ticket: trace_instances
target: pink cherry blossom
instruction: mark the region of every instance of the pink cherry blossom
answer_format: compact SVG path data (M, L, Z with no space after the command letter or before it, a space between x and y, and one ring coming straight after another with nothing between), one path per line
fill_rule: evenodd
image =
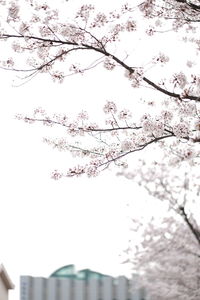
M115 114L117 112L117 108L115 103L112 101L107 101L107 103L104 107L103 109L106 114L113 113Z

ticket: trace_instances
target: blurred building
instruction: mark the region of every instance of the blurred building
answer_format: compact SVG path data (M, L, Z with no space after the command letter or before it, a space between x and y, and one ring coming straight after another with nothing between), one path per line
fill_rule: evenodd
M8 293L10 289L14 289L14 285L11 280L6 271L5 267L1 264L0 265L0 300L8 300Z
M79 279L88 281L89 279L94 278L99 279L107 277L111 277L111 276L101 273L87 269L80 270L76 272L75 267L75 265L71 264L72 265L67 265L60 268L54 271L50 276L50 277L63 278Z
M128 280L126 277L122 276L115 278L111 276L87 269L85 269L75 272L75 265L67 265L58 269L51 274L49 278L26 276L21 276L20 281L20 300L145 300L144 290L137 286L134 287L132 280Z

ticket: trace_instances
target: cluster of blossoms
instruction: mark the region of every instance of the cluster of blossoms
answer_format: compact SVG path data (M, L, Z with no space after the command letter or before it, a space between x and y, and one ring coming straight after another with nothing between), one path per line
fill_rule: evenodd
M89 18L91 10L92 11L94 11L94 6L90 4L91 5L82 5L81 7L76 14L75 18L78 19L76 18L80 18L82 21L87 22Z
M159 18L155 21L162 19L166 19L165 20L169 19L172 20L172 27L174 31L178 31L180 29L185 26L186 27L186 31L190 30L194 30L195 27L190 25L193 22L198 22L199 16L199 9L200 11L199 1L189 1L185 0L177 1L171 0L167 1L161 0L144 0L139 6L140 10L146 18Z
M19 20L19 13L20 9L18 5L16 4L18 3L12 2L11 3L11 4L8 10L8 20L17 21Z
M121 111L120 110L118 117L120 120L128 120L129 119L130 120L132 116L132 113L129 111L131 110L125 109Z
M186 76L183 72L178 73L174 74L172 79L171 80L172 84L173 82L174 87L178 87L182 89L186 86L187 82L188 82Z
M159 163L153 160L151 164L141 160L139 166L132 171L125 171L121 174L145 187L154 198L151 204L151 210L153 206L157 212L160 207L158 216L154 215L148 223L142 215L139 220L133 219L132 235L128 249L126 253L129 262L134 266L134 270L142 274L141 280L141 284L147 288L148 295L155 299L186 299L193 299L198 300L200 295L198 285L198 279L200 275L199 264L200 249L199 251L200 239L200 229L198 220L199 204L198 198L200 190L199 187L199 165L182 164L177 167L177 163L173 164L173 168L166 162L168 155L163 156L163 161ZM198 155L193 145L187 148L176 142L177 155L185 159L191 160ZM157 203L155 198L162 200ZM156 283L152 285L154 279ZM182 274L180 281L180 273Z
M163 118L164 122L168 122L167 123L173 119L173 113L171 111L167 110L163 110L161 113L161 117Z
M98 13L95 18L91 25L89 26L94 27L99 27L99 28L103 26L108 23L108 19L106 15L103 13Z
M104 66L106 69L111 71L112 70L116 67L116 63L111 59L110 58L106 58L104 61Z
M154 4L155 4L154 2L156 1L151 0L147 0L143 2L139 5L139 8L145 16L145 17L149 17L151 16L153 12L155 7Z
M193 162L200 153L200 149L190 146L185 147L178 145L174 150L174 158L173 165L169 165L169 152L166 152L158 162L154 156L146 163L142 158L134 167L134 169L125 169L117 174L122 175L129 179L133 180L146 189L150 195L158 199L171 210L179 214L180 214L180 207L184 207L188 213L188 216L192 216L193 209L196 202L193 195L199 195L199 180L200 178L198 170L198 164L190 164L187 162Z
M180 103L179 108L179 113L180 115L186 117L184 116L188 116L192 118L196 116L197 114L197 105L196 107L195 103L188 102L186 103L182 102L184 103Z
M8 58L6 61L2 61L2 66L8 68L12 68L14 66L14 62L12 58Z
M117 112L117 108L116 104L112 101L107 101L106 106L105 104L103 109L106 114L113 113L111 114L115 114Z
M152 36L156 33L156 30L154 26L148 26L150 27L146 29L146 34L151 37Z
M140 285L145 286L148 292L148 296L154 299L158 299L161 297L164 299L199 299L198 279L200 275L199 268L199 246L186 224L182 221L180 217L172 217L169 216L162 219L162 223L159 218L152 219L150 223L144 226L139 225L139 230L140 234L139 243L137 243L137 232L134 231L131 240L132 244L129 249L128 257L137 272L142 275L140 278ZM134 251L133 245L135 245L135 249Z
M129 70L125 70L125 77L129 79L131 82L131 86L135 88L138 88L140 85L143 79L143 72L142 68L135 68L131 73Z
M169 61L169 57L162 53L158 53L160 54L154 57L153 58L153 63L156 63L154 64L159 63L164 64L168 62Z
M55 180L58 180L64 177L70 177L77 176L77 177L83 174L87 174L88 177L93 177L97 176L99 172L98 171L97 167L91 164L92 165L86 166L79 166L79 165L73 168L70 168L66 174L62 174L64 173L57 171L59 170L54 170L52 173L51 178Z
M156 137L162 136L164 132L165 128L165 126L163 122L164 121L149 119L145 119L141 124L144 131L144 132L153 134Z
M73 64L72 64L69 69L70 71L76 74L79 74L77 73L82 74L83 72L83 70L81 70L80 65L76 64L77 65Z
M189 129L189 124L188 124L184 122L180 122L180 123L175 125L173 128L174 135L180 138L188 137L189 136L189 132L188 127Z
M61 62L69 63L67 59L69 54L76 51L88 49L97 49L97 54L105 52L105 58L104 67L111 71L116 65L116 61L109 58L113 55L108 55L106 47L110 44L117 41L121 32L131 32L136 30L136 23L131 16L132 9L126 8L122 8L118 11L112 11L106 14L102 12L96 13L93 5L82 5L75 15L74 20L70 22L66 20L59 22L58 17L60 17L58 10L52 9L46 4L39 4L24 0L24 9L23 14L27 8L27 19L21 17L20 8L17 1L10 2L6 5L3 0L0 4L2 9L4 4L6 9L2 10L2 16L5 11L5 19L8 13L8 21L12 23L10 28L13 27L15 31L10 35L1 23L2 36L6 42L8 38L12 38L12 49L17 53L25 52L28 55L25 55L27 62L34 62L27 65L33 67L25 71L30 73L27 77L35 76L35 72L45 72L51 76L54 81L63 82L65 76L72 72L76 73L80 73L91 68L75 67L77 63L69 64L65 71L61 70L57 67L57 63ZM127 15L126 21L119 25L119 17ZM12 69L12 65L9 64L5 67ZM65 74L67 68L70 73ZM16 65L16 71L19 67ZM20 37L20 42L17 41Z
M193 94L198 96L200 93L200 76L198 75L193 75L192 73L192 79L190 83L190 89L192 90Z
M54 82L57 82L62 83L64 79L64 73L59 71L55 71L53 72L52 73L52 78Z
M128 20L125 25L125 27L126 31L131 32L132 31L136 31L137 27L136 26L136 22L132 20Z
M21 20L19 16L20 12L18 2L14 1L8 4L9 22L13 22L13 27L16 27L21 43L18 43L18 38L15 33L14 36L7 34L6 30L2 27L3 35L5 39L12 37L13 41L12 48L17 53L26 52L31 56L26 60L31 67L29 72L35 77L35 71L49 74L53 80L61 83L64 81L66 69L71 73L82 73L91 67L81 67L81 64L74 63L70 63L67 68L58 71L57 62L64 62L68 65L68 54L80 50L92 49L98 53L105 55L104 63L104 67L109 70L113 70L116 65L124 67L124 63L107 51L110 44L120 41L120 34L125 31L130 32L136 31L137 27L136 21L133 18L134 7L130 7L128 4L124 4L119 11L115 10L106 14L100 12L96 13L93 5L82 5L75 16L74 22L59 22L58 18L59 16L58 11L50 8L48 4L38 4L31 1L26 1L30 11L30 19L26 20ZM173 14L172 8L176 11L180 10L183 15L183 17L188 8L193 20L196 13L193 7L187 3L174 3L174 1L168 1L169 4L163 3L163 6L157 5L157 0L146 0L137 7L147 18L158 17L154 25L162 27L161 17ZM144 78L144 73L142 68L137 68L130 72L130 68L126 68L125 76L131 80L133 87L139 88ZM186 86L187 82L186 76L182 72L174 74L171 81L175 87L182 89ZM165 55L161 53L153 58L153 63L158 63L165 64L170 59ZM156 32L155 27L150 25L148 34L151 35ZM189 96L187 90L181 91L182 98ZM12 64L7 64L6 68L12 68ZM155 88L157 84L152 84L148 81L149 84ZM197 89L198 83L193 83ZM1 5L6 3L1 0ZM24 39L20 39L23 35ZM46 40L46 39L48 39L48 46ZM190 92L194 90L190 88Z
M153 143L162 148L166 145L170 149L169 161L173 159L174 163L178 164L183 160L196 160L199 156L199 151L193 150L190 144L196 142L194 135L199 132L197 125L190 122L191 118L190 114L196 111L194 104L190 103L183 103L174 115L169 109L161 111L159 117L155 115L154 117L150 114L143 114L138 121L133 120L132 114L130 110L126 109L119 110L117 104L113 101L107 101L103 108L104 115L109 117L109 119L105 118L105 126L91 122L87 112L82 110L73 121L69 116L62 114L56 114L50 116L41 108L35 109L32 117L22 116L18 116L18 119L22 119L28 123L41 122L45 125L52 126L61 126L65 129L65 134L69 138L57 139L44 139L44 141L53 147L61 151L68 151L74 156L85 160L85 164L81 168L73 168L66 173L62 171L62 176L78 176L82 174L87 174L87 176L96 176L99 172L112 164L122 167L127 167L127 156L132 153L149 147ZM178 142L183 140L183 148L179 150L174 142L175 137ZM185 115L185 120L177 119L178 114ZM61 178L55 175L56 178Z
M54 170L51 175L51 178L55 180L61 179L63 176L63 174L57 170Z

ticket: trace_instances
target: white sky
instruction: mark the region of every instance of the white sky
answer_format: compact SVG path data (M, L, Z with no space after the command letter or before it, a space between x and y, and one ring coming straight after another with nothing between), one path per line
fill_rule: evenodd
M55 84L44 75L35 79L20 87L11 87L13 78L17 74L0 71L1 85L0 118L1 137L0 158L1 171L0 176L1 187L0 192L0 263L3 263L16 286L15 291L10 292L10 300L18 299L18 287L20 275L42 276L47 277L56 269L64 265L74 263L78 269L87 268L113 275L127 274L127 267L120 264L121 259L118 255L128 246L129 230L129 217L142 211L148 215L152 212L144 205L148 195L130 181L115 177L114 172L107 172L97 178L91 179L82 178L54 181L49 177L52 170L75 165L69 154L57 152L41 142L43 136L51 136L51 129L36 125L28 125L13 118L16 113L31 113L35 107L41 106L51 112L68 112L77 113L83 109L89 111L94 119L98 117L103 105L107 99L116 99L122 103L122 107L133 107L133 99L136 94L135 90L128 88L129 84L120 73L105 72L101 74L93 70L82 77L72 76L67 79L63 85ZM126 204L133 200L132 212L128 211ZM74 5L83 2L75 0ZM113 2L106 1L106 5Z
M1 171L0 208L0 230L1 242L0 255L1 261L7 269L13 281L18 286L19 275L48 276L56 269L64 265L73 263L79 268L90 268L101 272L116 275L127 273L127 267L120 264L121 260L119 254L128 246L129 230L129 214L126 205L129 200L137 201L135 211L140 211L138 200L142 200L146 194L139 190L132 182L122 178L117 178L112 172L103 174L97 178L91 179L82 178L53 181L50 177L50 172L56 168L63 168L63 163L68 167L74 164L69 155L53 150L41 142L47 131L50 136L51 129L36 125L29 125L14 119L14 115L19 112L30 112L39 105L51 111L74 111L82 106L88 106L99 87L97 81L87 83L85 77L78 83L80 90L73 88L77 83L75 76L63 85L54 84L49 80L44 80L41 85L38 78L21 87L11 89L10 78L15 74L7 73L1 73L2 93L0 112L1 139L0 158ZM16 299L18 291L16 286L16 290L10 293L10 300ZM102 107L99 98L94 106ZM141 203L143 212L145 208L143 201ZM106 97L107 91L105 90L102 96ZM91 90L88 97L88 87ZM69 85L68 82L74 83Z

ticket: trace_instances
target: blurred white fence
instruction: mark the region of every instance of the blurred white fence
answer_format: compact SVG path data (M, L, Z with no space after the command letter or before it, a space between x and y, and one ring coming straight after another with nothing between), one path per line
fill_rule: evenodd
M54 277L46 278L26 276L21 276L20 283L20 300L141 300L145 299L145 294L143 288L137 288L136 284L134 288L134 281L129 280L125 277L121 276L117 278L107 277L100 279L92 278L87 281L78 279L64 278L58 278Z

